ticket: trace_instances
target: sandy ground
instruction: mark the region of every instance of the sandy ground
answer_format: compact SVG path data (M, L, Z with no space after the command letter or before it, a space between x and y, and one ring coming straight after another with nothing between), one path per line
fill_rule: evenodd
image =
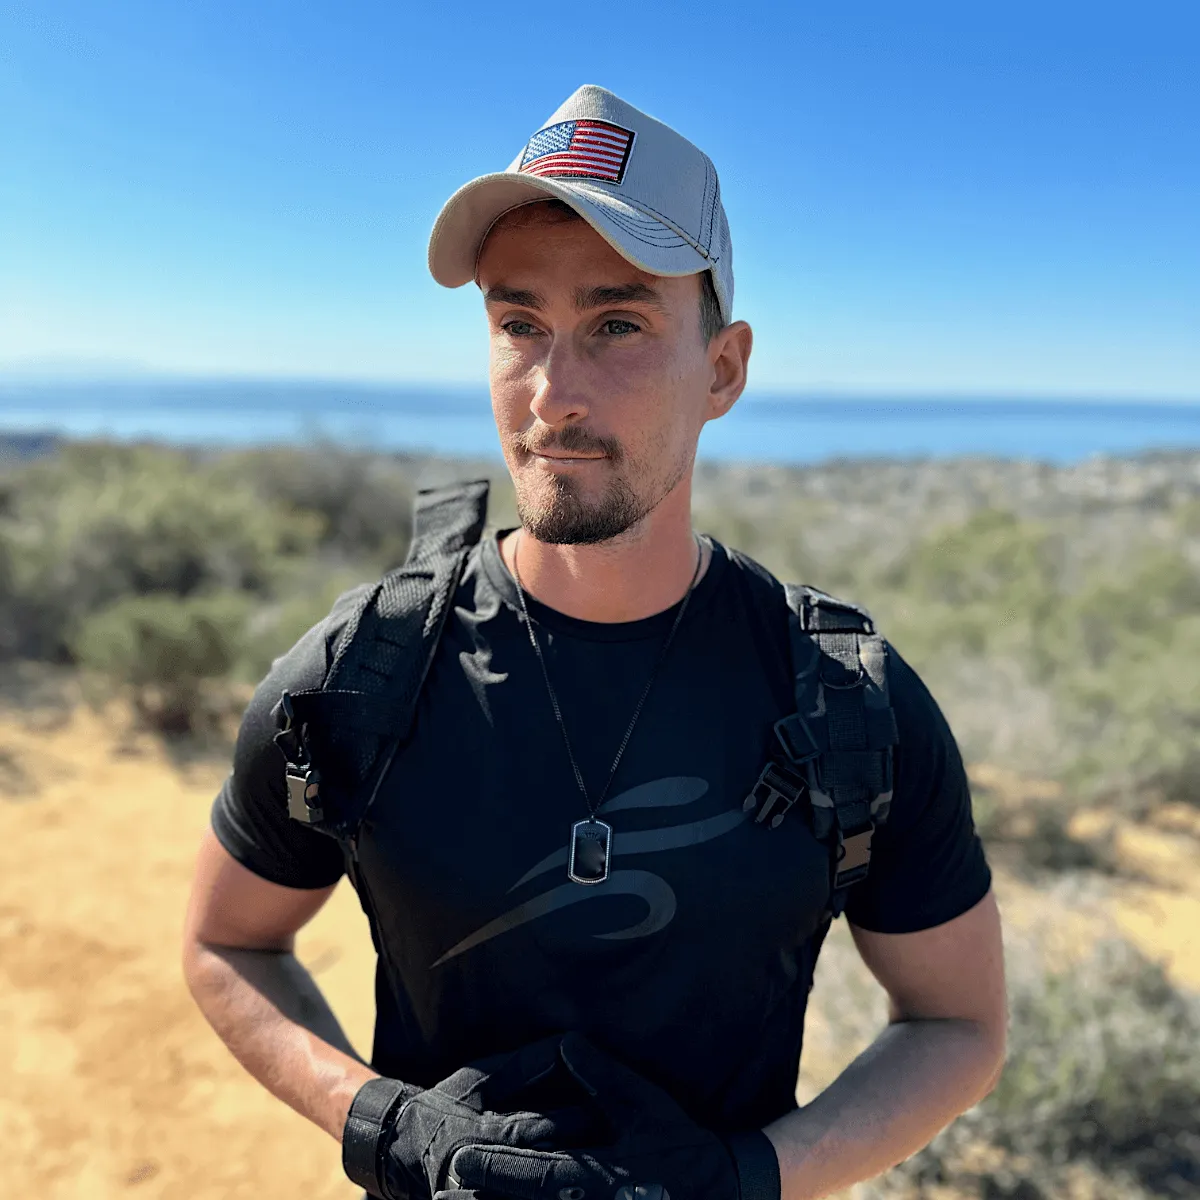
M337 1145L274 1100L243 1073L201 1019L185 990L178 966L180 928L194 850L225 767L216 759L180 764L151 739L115 738L113 723L80 706L67 713L0 708L0 1130L0 1195L7 1200L109 1200L119 1197L225 1200L303 1197L307 1200L349 1200L357 1194L341 1175ZM1117 924L1183 982L1200 988L1200 890L1195 839L1182 812L1182 826L1120 832L1121 849L1142 866L1147 882L1123 885L1114 905ZM315 972L356 1046L370 1046L372 948L356 899L344 886L300 939L299 956ZM814 1024L800 1094L811 1094L856 1052ZM1038 894L1005 881L1000 896L1017 921L1038 919Z

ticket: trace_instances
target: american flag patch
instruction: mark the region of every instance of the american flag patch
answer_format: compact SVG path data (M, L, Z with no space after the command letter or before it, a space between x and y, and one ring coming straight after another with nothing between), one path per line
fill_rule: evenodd
M613 183L621 183L634 139L633 132L607 122L583 119L558 123L541 130L530 139L522 156L518 172L541 176L565 176L596 179Z

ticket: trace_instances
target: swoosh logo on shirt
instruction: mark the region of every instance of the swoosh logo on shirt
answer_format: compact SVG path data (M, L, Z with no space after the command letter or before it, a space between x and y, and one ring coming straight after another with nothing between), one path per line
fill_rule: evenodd
M431 965L435 967L477 946L550 913L604 895L634 895L646 900L649 910L646 917L636 925L610 933L594 935L606 939L622 939L645 936L658 931L673 919L676 907L676 899L673 889L660 877L649 872L631 870L613 871L604 883L587 887L571 882L564 883L510 910L459 942Z
M624 940L648 936L666 927L675 916L677 902L673 888L660 876L648 871L624 869L612 871L605 883L585 887L572 882L563 883L512 908L457 943L432 964L434 968L471 949L548 914L573 905L615 895L634 895L647 902L647 916L630 927L592 936L610 940ZM739 808L689 823L651 830L613 833L612 857L661 852L699 844L731 832L750 816ZM668 777L637 786L609 799L599 810L605 815L628 809L670 807L688 805L708 792L708 781L694 777ZM540 860L511 887L510 892L549 870L567 867L568 851L566 846Z

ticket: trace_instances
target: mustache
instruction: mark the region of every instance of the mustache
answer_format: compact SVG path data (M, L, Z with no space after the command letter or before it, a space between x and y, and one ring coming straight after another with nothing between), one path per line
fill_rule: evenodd
M617 439L595 434L579 426L570 425L556 432L540 436L531 430L514 433L509 440L514 448L527 454L554 452L565 454L604 455L614 462L620 462L624 454Z

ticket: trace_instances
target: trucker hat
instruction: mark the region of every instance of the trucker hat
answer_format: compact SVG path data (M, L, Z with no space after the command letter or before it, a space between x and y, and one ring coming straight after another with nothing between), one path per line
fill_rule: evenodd
M601 87L585 85L572 94L528 141L507 169L478 177L457 190L440 212L430 238L428 258L432 277L446 287L459 287L475 279L477 259L487 234L499 217L519 205L555 197L570 206L631 263L650 274L679 277L710 270L724 322L731 322L734 287L730 236L715 167L704 153L680 134Z

